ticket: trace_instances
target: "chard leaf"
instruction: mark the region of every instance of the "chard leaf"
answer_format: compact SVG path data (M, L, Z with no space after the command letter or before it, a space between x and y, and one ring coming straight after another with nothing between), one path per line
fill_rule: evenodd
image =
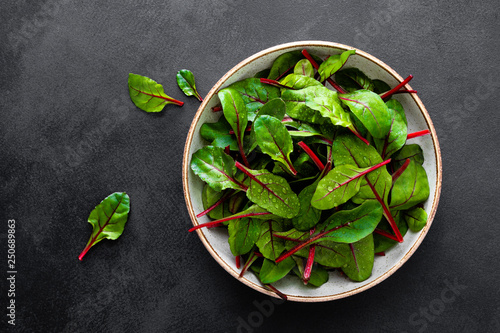
M228 87L235 90L239 92L247 108L248 116L248 121L253 121L258 110L270 100L275 98L280 97L280 89L276 87L269 85L261 83L259 78L249 78L244 80L239 81L232 84Z
M377 94L381 94L386 92L390 90L391 89L389 85L383 81L382 80L374 79L373 82L374 89L372 90Z
M374 252L377 253L385 251L399 243L396 241L374 232L373 236L374 238L374 245L375 249ZM406 235L408 228L407 223L403 220L401 216L400 211L391 211L391 214L398 228L398 229L402 236ZM389 224L385 216L376 228L387 232L392 233L392 229Z
M195 80L194 76L192 72L186 69L181 69L176 75L177 83L179 87L184 93L187 96L195 96L201 103L202 99L196 88Z
M316 208L322 210L330 209L338 206L346 202L354 196L359 191L361 182L363 177L359 177L359 174L369 169L370 168L358 168L352 165L344 164L345 165L340 165L331 170L319 183L311 199L311 205Z
M81 261L90 248L104 239L116 240L122 234L128 218L128 214L130 210L130 198L125 192L115 192L104 199L93 209L89 216L88 221L92 226L92 232L89 241L79 257Z
M231 127L225 118L226 117L220 117L218 121L214 123L204 123L200 128L200 134L202 138L211 143L218 138L222 136L230 136L229 132L231 129Z
M253 77L256 78L267 78L270 72L270 69L268 68L265 69L256 73Z
M350 256L350 248L348 244L332 242L327 240L323 240L319 243L315 244L315 254L314 258L315 262L326 267L333 268L342 267L347 261ZM290 250L301 241L306 240L309 236L309 231L307 232L302 232L302 235L295 241L286 241L286 249ZM308 258L309 252L309 247L305 247L293 254L304 258ZM300 235L296 233L290 233L287 235ZM285 234L284 232L279 234Z
M312 184L306 187L299 193L298 198L300 203L300 207L298 215L292 219L293 226L298 230L306 231L310 229L316 225L319 221L321 216L321 211L311 205L311 200L315 192L319 182L319 179Z
M402 148L398 153L393 156L392 161L394 164L396 170L400 168L408 158L412 160L418 164L423 165L424 159L423 152L421 148L418 144L410 144L402 147Z
M297 74L313 78L315 73L314 68L309 60L305 59L301 59L303 60L298 61L295 66L294 69L294 74Z
M269 74L267 78L270 79L277 80L289 71L293 69L295 65L299 60L303 58L303 56L300 51L291 51L293 52L288 52L281 55L275 59L272 66Z
M360 282L365 280L370 277L372 272L374 261L374 248L373 235L370 234L366 237L354 243L349 244L351 251L350 258L344 266L342 266L342 270L351 280Z
M335 79L338 84L344 88L347 92L353 92L360 89L364 89L368 90L373 91L374 87L372 80L365 74L357 68L349 68L340 71L335 74Z
M271 116L281 121L284 117L286 113L286 106L284 102L281 98L275 98L273 99L268 101L258 112L254 120L255 121L259 116L266 115Z
M311 285L315 287L319 287L325 283L328 282L329 278L329 274L327 270L322 267L318 265L314 265L311 272L310 278L307 285ZM301 280L303 276L303 268L294 267L293 271ZM299 259L302 265L303 265L302 260L303 259ZM297 265L298 267L298 262L297 261Z
M210 146L206 146L193 153L190 166L194 173L197 175L211 187L216 191L220 191L227 188L240 189L242 188L233 178L236 171L235 162L231 157L224 153L223 149L219 147Z
M401 103L398 101L394 99L391 99L386 102L387 107L398 113L403 120L406 126L408 124L407 122L406 113Z
M245 168L246 172L251 175L251 180L248 189L246 193L249 200L255 203L261 207L278 216L290 219L297 215L299 210L299 201L297 196L291 189L286 179L273 174L265 169L259 170L253 170Z
M260 227L260 235L256 243L257 246L264 257L273 261L285 250L284 242L282 239L278 238L274 235L274 232L279 232L283 230L282 222L274 220L266 219L268 220L259 221Z
M230 246L231 251L234 256L242 255L248 253L252 249L259 237L259 225L257 221L250 217L246 217L248 218L243 218L229 221L228 227L229 239L228 241Z
M312 109L306 105L306 100L319 96L317 92L320 88L328 89L322 86L311 86L298 90L283 90L281 97L286 104L287 114L291 117L298 120L306 121L312 123L321 124L324 120L324 119L319 112Z
M387 106L379 95L367 90L359 90L352 93L342 94L338 95L340 99L363 124L369 132L374 138L384 138L390 130L391 121L391 117Z
M181 106L185 103L176 100L165 94L163 86L155 81L147 77L131 73L129 73L128 82L129 92L131 99L136 106L142 110L148 112L160 112L168 104L175 104Z
M350 55L355 54L355 50L348 50L338 55L332 55L321 64L318 69L318 73L320 74L321 81L325 81L327 79L343 67L343 66L347 61Z
M298 74L294 73L296 74L291 74L287 75L284 79L282 79L280 83L288 87L293 90L298 90L314 86L322 86L322 84L318 81L311 77L306 76Z
M294 166L298 173L304 176L311 176L316 175L317 171L317 168L312 160L308 154L304 152L302 152L299 156L294 162Z
M418 232L424 228L426 224L427 220L427 214L425 210L420 207L416 207L414 208L404 212L403 215L404 220L405 220L408 225L409 229L413 231L414 232Z
M263 153L267 154L274 160L282 163L287 166L290 171L294 174L297 174L290 160L290 154L293 149L293 143L290 135L284 125L276 118L266 115L262 115L257 118L253 126L256 141Z
M428 198L430 191L426 171L421 165L410 159L410 163L406 169L394 183L391 193L391 200L390 209L401 210L408 209L424 201Z
M202 198L203 208L207 209L211 207L221 199L227 193L216 191L206 183L202 192ZM220 204L209 212L206 214L213 219L221 219L231 215L229 208L228 201L226 200Z
M243 138L247 125L248 121L247 110L244 102L239 92L230 88L226 88L219 91L218 96L221 102L223 110L224 116L234 132L239 145L237 146L242 147Z
M273 283L279 280L288 274L293 268L296 265L294 260L292 258L288 258L276 264L276 263L270 260L265 258L260 271L259 278L263 284L268 284Z
M390 129L387 135L382 139L374 139L375 144L379 153L384 160L389 157L403 147L406 142L407 134L407 129L406 118L404 114L404 110L399 102L395 100L390 100L391 103L387 103L388 106L388 110L391 115L391 124Z
M330 91L329 93L318 97L311 98L306 100L306 106L314 110L319 111L322 116L331 119L332 124L348 128L354 128L351 119L350 114L343 109L339 99L336 92Z

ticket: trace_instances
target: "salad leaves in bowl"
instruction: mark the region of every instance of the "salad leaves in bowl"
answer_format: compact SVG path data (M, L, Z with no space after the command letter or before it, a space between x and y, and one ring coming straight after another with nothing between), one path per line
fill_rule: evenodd
M208 251L223 268L246 285L266 294L295 301L312 302L332 300L355 294L374 286L390 276L416 251L429 229L437 208L441 186L441 159L438 140L430 117L415 91L408 85L411 75L404 79L383 62L362 51L345 45L328 42L308 41L279 45L260 52L239 63L219 80L205 98L194 118L186 141L183 163L183 183L187 207L194 226L189 231L197 233Z

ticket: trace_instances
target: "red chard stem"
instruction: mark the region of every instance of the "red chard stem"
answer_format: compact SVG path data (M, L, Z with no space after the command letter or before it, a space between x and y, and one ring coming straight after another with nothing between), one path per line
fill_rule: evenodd
M311 63L316 70L320 69L319 68L319 66L317 63L308 52L308 51L304 49L303 48L302 53ZM343 94L347 93L346 91L330 78L327 78L328 83L334 87L339 93Z
M301 140L298 144L306 153L311 158L321 172L325 167L324 164L322 162L312 150L302 141Z
M410 163L410 159L408 157L404 163L392 176L392 181L393 185L394 183L399 177L406 169Z
M412 132L414 133L409 133L407 136L407 140L412 139L417 137L422 136L429 134L430 134L430 130L421 130L423 131Z
M212 112L219 112L223 110L221 106L215 106L211 108Z
M261 78L260 81L261 83L271 85L280 88L291 89L295 90L295 89L288 86L284 85L280 83L276 80L267 79L265 78Z
M410 81L413 77L413 75L409 75L407 78L395 87L387 92L381 95L381 99L385 99L389 97L397 91L399 90Z
M281 292L273 286L271 284L268 284L264 286L266 287L274 292L281 298L286 301L287 300L287 296Z
M251 256L248 259L243 267L243 268L240 273L239 278L243 277L243 276L248 269L251 265L258 257L256 254L256 252L253 252Z
M392 240L397 241L399 242L396 236L394 236L387 232L383 230L376 228L374 231L374 233L376 233Z
M224 222L232 220L237 219L254 216L264 215L268 215L272 213L266 212L261 212L259 213L251 213L240 215L236 215L206 223L200 224L189 229L189 232L191 232L201 228L206 227L214 226L218 224L222 224Z
M204 211L195 216L198 218L199 218L205 215L217 207L229 198L234 192L235 191L230 191L232 192L229 192L218 200L217 202L210 207Z

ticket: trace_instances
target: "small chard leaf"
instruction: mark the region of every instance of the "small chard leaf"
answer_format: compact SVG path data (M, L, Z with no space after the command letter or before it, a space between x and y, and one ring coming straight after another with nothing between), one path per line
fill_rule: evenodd
M177 83L179 87L184 93L187 96L195 96L201 103L202 99L196 88L195 79L193 74L191 71L184 69L181 70L176 74Z
M211 207L219 201L227 193L216 191L206 183L202 192L202 198L203 208L207 209ZM221 219L228 216L232 214L229 210L229 204L228 200L225 200L216 207L207 213L210 218L215 219Z
M388 110L387 106L379 95L367 90L359 90L352 93L342 94L338 95L340 99L363 124L369 132L374 138L384 138L390 130L391 122L391 115Z
M368 236L354 243L349 244L351 251L350 258L344 266L342 266L342 270L351 280L359 282L363 281L367 279L371 276L372 271L374 262L374 248L373 235L368 235Z
M287 166L290 171L294 174L297 174L290 160L290 154L293 149L293 142L290 135L284 125L276 118L266 115L262 115L257 118L253 126L255 134L256 141L262 152L270 156L274 160L282 163Z
M337 268L343 266L347 261L349 257L350 250L348 244L338 243L330 241L322 241L316 245L315 261L323 266L333 268Z
M200 134L202 138L211 143L218 138L222 136L228 136L231 129L231 127L225 118L226 117L220 117L218 121L214 123L204 123L200 128Z
M387 107L392 110L399 114L406 126L408 124L407 122L406 113L401 103L398 101L394 99L391 99L386 102Z
M185 103L176 100L165 94L163 86L155 81L147 77L131 73L129 73L128 84L130 97L136 106L142 110L148 112L160 112L168 104L174 104L181 106Z
M319 112L324 117L329 118L333 125L336 125L348 128L353 128L353 124L351 120L350 114L343 109L340 101L337 96L337 92L329 91L328 93L318 97L311 98L306 100L306 106L310 108Z
M340 165L331 170L319 183L315 192L311 200L311 205L316 208L322 210L330 209L338 206L346 202L354 196L359 191L362 179L359 175L364 171L368 170L370 168L358 168L352 165L344 164L345 165Z
M280 97L280 89L276 87L266 84L261 83L259 78L249 78L244 80L233 83L228 88L234 89L240 93L243 100L247 108L248 116L248 121L253 121L258 111L264 105L270 100L275 98Z
M268 68L266 69L265 69L256 73L253 77L256 78L267 78L270 72L270 69Z
M290 219L297 215L299 210L299 201L297 196L291 189L286 179L273 174L265 169L259 170L251 170L239 165L240 170L244 171L251 179L248 190L246 192L248 199L261 207L278 216Z
M403 108L400 103L394 100L390 100L396 103L390 103L391 106L388 104L388 110L391 115L391 124L390 129L387 135L382 139L374 139L375 144L378 151L384 160L389 157L396 152L402 148L406 142L407 134L407 129L406 118L404 114L404 109L402 113L399 111ZM402 107L398 112L399 107L400 106ZM395 108L390 107L394 106Z
M231 157L224 153L223 148L211 146L207 146L200 149L192 155L192 158L190 166L194 173L197 175L211 187L216 191L220 191L227 188L241 189L241 185L237 183L233 177L236 171L235 162Z
M241 96L237 90L226 88L219 91L218 96L221 102L223 110L224 116L227 121L233 130L236 137L239 143L242 143L244 134L247 126L248 121L247 110L244 102Z
M404 163L408 159L412 160L418 164L423 165L424 161L424 157L422 149L418 144L410 144L402 147L402 148L398 153L393 156L392 160L394 164L394 169L396 170L400 168Z
M309 279L308 281L308 285L311 285L315 287L319 287L321 286L329 280L329 274L327 270L320 266L316 265L314 265ZM303 275L303 269L301 273L301 270L297 267L293 267L293 271L298 277L302 279ZM303 259L298 259L301 260Z
M242 255L248 253L254 246L259 237L259 233L260 231L258 221L250 217L248 217L229 221L228 227L229 239L230 250L234 256Z
M348 50L339 55L332 55L321 64L318 69L318 73L320 74L320 81L324 81L331 76L341 69L347 61L350 55L355 54L355 50Z
M311 77L306 76L298 74L290 74L280 81L281 84L286 86L293 90L298 90L314 86L322 86L322 84L318 81Z
M388 84L381 80L376 79L374 80L373 81L373 91L377 94L381 94L391 90L390 86Z
M364 89L368 90L373 91L374 87L372 80L365 74L357 68L349 68L340 71L335 74L335 79L337 83L341 86L348 92L353 92L360 89Z
M427 214L425 210L420 207L416 207L406 211L403 213L403 217L407 224L410 230L414 232L418 232L424 228L426 224L427 220Z
M315 192L319 182L319 179L312 184L306 187L299 193L298 198L300 203L300 207L298 215L292 219L293 226L298 230L305 231L310 229L314 227L319 221L321 217L321 211L311 205L311 200Z
M286 106L284 102L281 98L275 98L273 99L268 101L258 112L254 120L255 121L259 116L266 115L271 116L281 121L282 121L285 116L286 112Z
M300 175L307 176L305 177L316 175L317 173L317 168L312 160L308 154L304 152L302 152L297 158L294 162L294 166L297 171Z
M314 68L309 60L305 59L301 59L303 60L298 61L295 66L294 69L294 74L297 74L313 78L315 73Z
M391 193L391 200L390 209L401 210L406 210L426 200L430 193L427 175L425 169L419 164L410 159L410 163L406 169L394 183Z
M283 226L281 221L272 220L268 219L269 220L259 221L260 227L260 235L256 243L257 246L264 257L273 261L285 250L284 241L274 235L275 232L279 232L283 230Z
M260 271L259 278L263 284L268 284L273 283L281 279L289 273L293 268L296 265L294 260L292 258L288 258L279 263L276 263L270 260L265 258Z
M374 232L373 236L374 240L375 253L383 252L400 243L396 241L387 237ZM391 215L392 215L400 233L403 236L405 236L408 230L407 224L401 217L400 211L391 211ZM377 227L377 229L380 229L385 232L392 233L392 229L389 224L386 218L384 217Z
M307 100L311 100L319 96L318 91L319 90L323 92L326 88L322 86L313 86L305 88L298 90L284 90L281 96L285 103L286 104L287 114L291 117L297 120L306 121L312 123L321 124L324 120L323 116L317 111L307 106L306 103Z
M83 251L79 257L81 261L90 248L99 242L104 239L116 240L122 234L127 221L130 208L130 198L125 192L115 192L107 197L93 209L87 221L92 225L93 230L89 240Z
M294 69L296 63L303 58L303 56L300 51L291 51L293 52L288 52L281 55L275 59L272 66L269 74L267 78L273 80L277 80L288 72Z

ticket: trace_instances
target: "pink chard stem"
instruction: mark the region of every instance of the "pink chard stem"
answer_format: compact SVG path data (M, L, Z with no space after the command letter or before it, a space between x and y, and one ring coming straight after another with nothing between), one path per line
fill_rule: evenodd
M413 75L409 75L407 78L395 87L387 92L381 95L381 98L384 99L388 98L396 92L398 91L405 85L413 78Z
M316 165L321 172L325 167L321 160L318 157L303 141L300 141L298 144L306 153L313 161Z
M407 140L422 136L430 134L430 130L421 130L423 131L412 132L414 133L409 133L407 136Z
M191 232L204 227L210 227L218 225L223 223L224 222L232 220L237 219L254 216L264 215L268 215L272 213L266 212L261 212L259 213L251 213L239 215L232 216L225 218L206 223L200 224L189 229L189 232Z

